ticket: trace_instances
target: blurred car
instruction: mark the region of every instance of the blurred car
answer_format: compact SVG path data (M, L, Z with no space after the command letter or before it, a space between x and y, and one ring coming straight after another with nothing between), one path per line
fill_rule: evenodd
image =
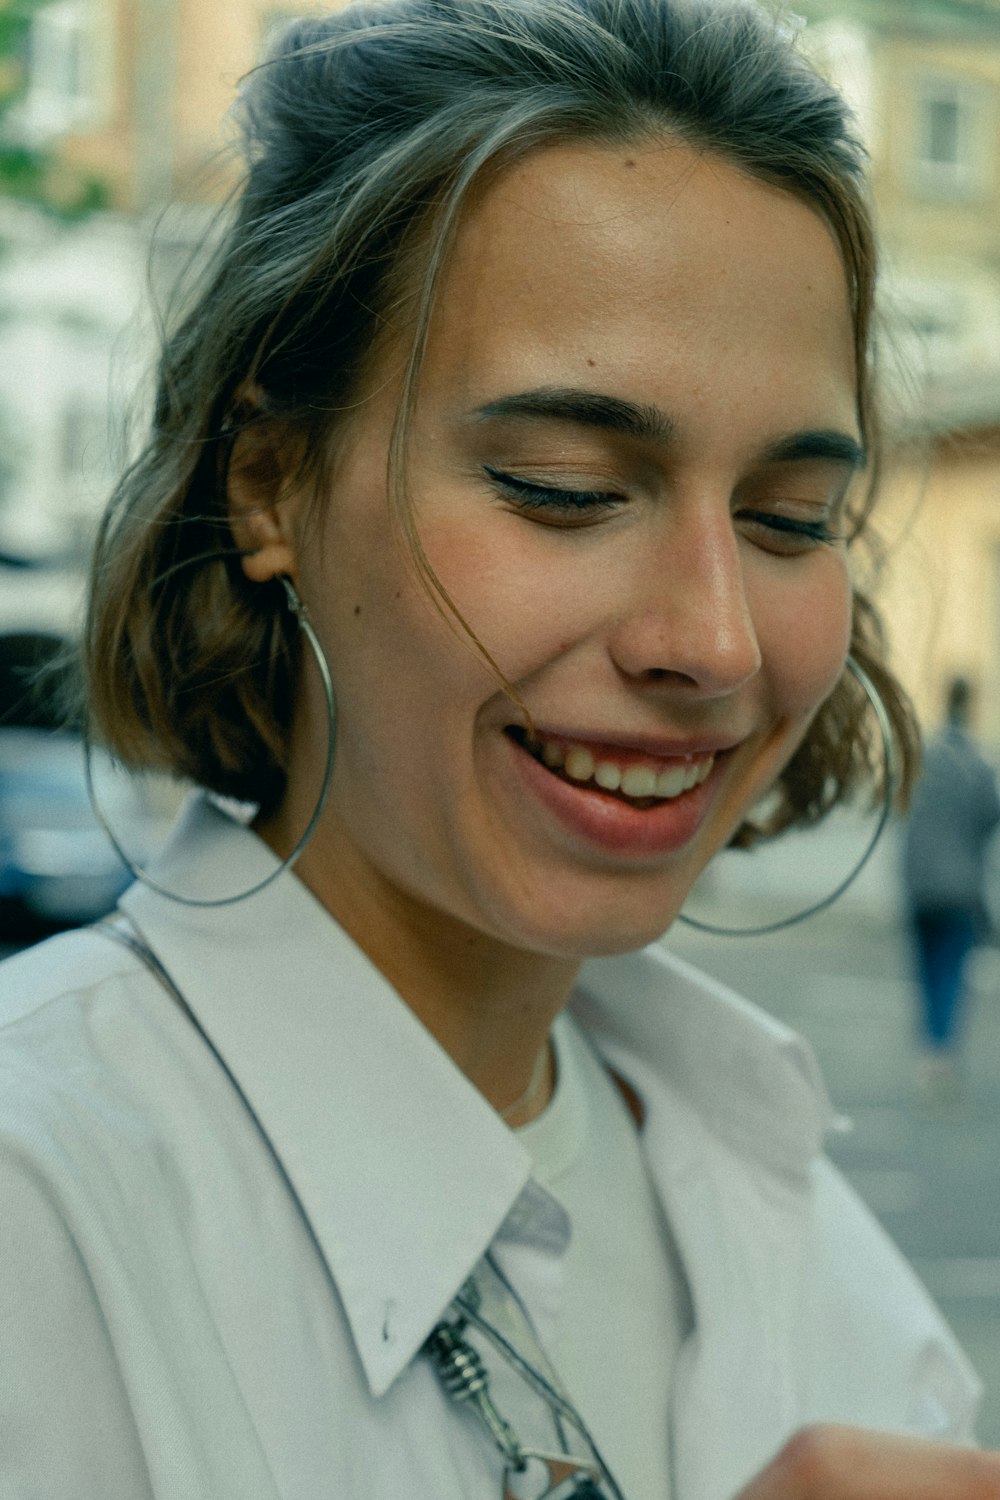
M112 847L90 807L85 778L82 741L77 734L20 726L0 726L0 931L6 941L29 942L42 931L94 921L108 912L132 877ZM131 857L142 862L163 841L169 813L100 750L94 750L94 774L105 816Z
M106 913L132 878L102 830L90 806L85 777L82 739L66 722L67 710L59 691L59 664L78 627L84 577L79 569L54 567L0 553L0 942L18 944L31 941L48 930L91 922ZM105 817L130 857L141 863L161 845L178 800L173 791L127 775L101 750L94 751L94 775Z

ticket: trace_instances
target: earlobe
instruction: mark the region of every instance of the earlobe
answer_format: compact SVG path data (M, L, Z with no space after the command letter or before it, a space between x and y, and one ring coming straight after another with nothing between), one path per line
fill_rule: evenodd
M278 424L264 421L248 426L235 437L227 474L227 498L230 529L241 556L241 563L245 576L252 582L263 583L281 574L295 578L297 562L294 528L297 505L288 483L285 454Z

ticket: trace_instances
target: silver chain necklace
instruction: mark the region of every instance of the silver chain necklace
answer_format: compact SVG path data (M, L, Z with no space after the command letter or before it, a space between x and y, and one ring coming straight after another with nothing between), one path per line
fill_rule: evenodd
M481 1271L468 1279L453 1301L454 1317L438 1322L422 1347L446 1392L454 1401L468 1407L484 1427L504 1461L502 1500L625 1500L621 1490L577 1409L570 1401L540 1343L527 1310L490 1253L486 1253ZM470 1328L476 1330L547 1406L561 1451L556 1454L523 1444L491 1398L487 1368L479 1352L465 1337ZM483 1306L490 1296L501 1301L538 1359L536 1364L484 1314ZM566 1431L570 1428L581 1441L585 1456L572 1453Z

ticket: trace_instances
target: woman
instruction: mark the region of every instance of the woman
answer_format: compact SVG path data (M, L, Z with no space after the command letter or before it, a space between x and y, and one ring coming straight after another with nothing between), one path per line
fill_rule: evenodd
M708 980L643 946L664 933L715 851L818 816L867 776L871 757L847 652L879 683L907 758L910 726L849 564L870 504L859 478L875 442L867 358L874 264L857 147L841 102L800 60L782 29L744 5L393 0L297 24L243 90L247 185L204 290L166 351L152 437L118 492L98 549L87 643L90 723L130 763L161 766L260 807L251 832L202 798L112 928L59 939L5 970L2 1492L112 1497L533 1496L969 1497L997 1492L997 1460L918 1437L968 1438L976 1383L924 1294L818 1152L829 1109L800 1044Z

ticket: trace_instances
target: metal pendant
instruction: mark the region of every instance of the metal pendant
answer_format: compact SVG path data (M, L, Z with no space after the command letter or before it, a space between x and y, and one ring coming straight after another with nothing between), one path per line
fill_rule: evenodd
M610 1500L623 1500L621 1489L605 1464L582 1418L562 1391L559 1380L542 1348L526 1311L487 1255L484 1263L515 1305L531 1344L538 1350L539 1369L481 1313L482 1291L473 1276L453 1302L457 1315L436 1324L422 1346L446 1393L465 1407L484 1424L504 1461L502 1500ZM522 1446L514 1429L492 1402L489 1373L479 1352L465 1336L471 1326L487 1338L548 1408L563 1452L556 1454ZM567 1452L564 1424L584 1440L591 1457L582 1459Z
M599 1473L591 1465L568 1456L553 1455L532 1450L523 1450L522 1455L523 1464L519 1469L508 1467L505 1473L503 1500L607 1500L599 1485Z

